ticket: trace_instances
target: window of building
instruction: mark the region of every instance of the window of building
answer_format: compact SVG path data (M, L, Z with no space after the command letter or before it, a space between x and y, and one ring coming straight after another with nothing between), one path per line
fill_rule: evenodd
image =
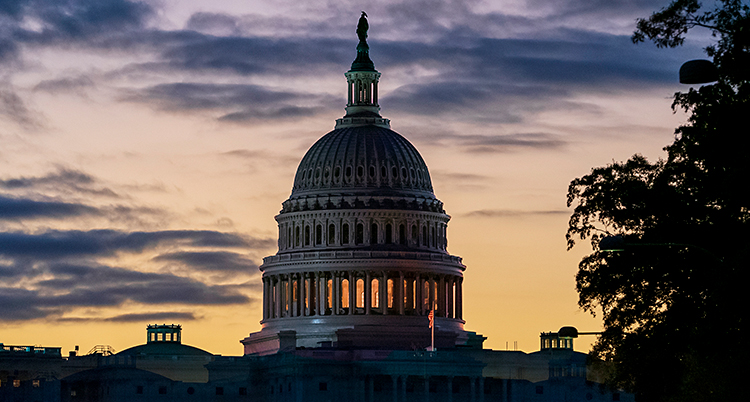
M189 395L193 395L195 393L195 389L193 387L189 387L187 388L187 392Z
M536 386L536 394L540 394L539 395L543 394L543 386Z
M371 308L379 308L379 283L380 283L378 279L372 279L371 282Z
M13 382L13 387L17 388L21 386L21 381L16 379L14 379Z
M364 304L365 288L364 280L360 278L361 279L357 279L356 284L356 293L357 291L356 306L358 308L364 308Z
M320 382L319 385L319 390L322 391L327 391L327 382Z
M378 242L378 227L376 223L373 223L371 226L370 240L370 244L377 244Z
M330 224L328 228L328 243L329 245L333 245L335 242L335 228L334 224Z
M167 387L165 386L160 386L158 389L158 393L161 395L163 395L167 394Z
M349 242L349 225L346 223L345 222L342 226L342 232L341 243L344 244L348 244Z
M309 246L310 244L310 226L305 226L304 232L304 236L305 246Z
M36 379L32 380L32 387L37 388L41 387L40 386L40 380Z
M321 245L322 243L322 225L318 224L317 226L316 224L316 245Z
M215 390L215 394L218 395L224 395L224 388L222 387L216 387Z
M364 226L362 223L358 223L356 227L356 236L355 240L356 244L363 244L364 242Z
M385 229L385 244L389 244L393 243L393 232L392 225L390 224L386 224Z
M144 392L144 387L140 385L136 387L136 394L143 394Z
M342 309L348 309L349 307L349 280L344 278L341 282L341 301L340 301Z

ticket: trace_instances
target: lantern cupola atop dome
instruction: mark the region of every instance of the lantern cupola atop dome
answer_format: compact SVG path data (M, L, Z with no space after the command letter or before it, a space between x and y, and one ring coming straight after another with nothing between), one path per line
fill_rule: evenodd
M336 128L354 127L368 125L373 125L385 128L390 128L389 120L381 117L379 113L380 109L378 102L378 83L381 74L375 69L374 64L369 56L369 46L366 41L369 26L366 13L363 11L357 27L357 33L359 40L357 47L357 55L349 71L345 73L348 85L347 97L346 116L336 121Z

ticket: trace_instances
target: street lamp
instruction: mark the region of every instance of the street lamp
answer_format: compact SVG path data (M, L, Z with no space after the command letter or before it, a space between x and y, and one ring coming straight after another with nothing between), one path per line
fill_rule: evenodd
M576 338L580 335L600 335L602 332L579 332L576 327L568 326L563 326L558 331L558 336L566 338Z
M681 67L679 71L679 82L683 84L704 84L714 82L718 80L718 70L714 64L711 61L702 59L686 61Z

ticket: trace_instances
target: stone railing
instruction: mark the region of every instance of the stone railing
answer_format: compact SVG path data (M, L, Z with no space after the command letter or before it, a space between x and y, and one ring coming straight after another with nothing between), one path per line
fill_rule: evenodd
M454 263L462 265L462 257L445 254L400 251L353 251L328 251L302 252L278 254L266 257L262 260L264 265L282 262L293 261L329 260L336 259L398 259L425 260Z

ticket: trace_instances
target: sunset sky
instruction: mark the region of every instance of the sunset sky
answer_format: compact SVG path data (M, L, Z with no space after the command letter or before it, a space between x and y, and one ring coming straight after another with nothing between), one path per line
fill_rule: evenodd
M640 153L652 160L660 157L686 115L670 110L672 93L688 89L676 81L682 62L701 57L709 36L699 32L678 49L658 49L650 43L635 45L629 40L636 21L669 4L668 0L353 1L3 0L0 9L0 344L62 346L64 354L78 344L84 352L101 343L119 350L145 342L146 324L181 323L184 343L225 355L242 355L240 340L261 327L260 261L276 252L276 224L273 218L290 192L296 167L307 149L345 114L346 73L356 54L356 26L361 10L368 12L370 55L381 75L380 91L381 114L420 151L431 171L435 192L452 218L448 227L448 250L466 263L464 289L466 329L488 336L485 347L537 351L539 333L571 324L583 331L598 331L600 320L578 309L574 277L580 257L591 250L586 241L566 252L565 233L570 212L565 199L568 183L596 167ZM575 349L587 352L592 339L579 339Z

